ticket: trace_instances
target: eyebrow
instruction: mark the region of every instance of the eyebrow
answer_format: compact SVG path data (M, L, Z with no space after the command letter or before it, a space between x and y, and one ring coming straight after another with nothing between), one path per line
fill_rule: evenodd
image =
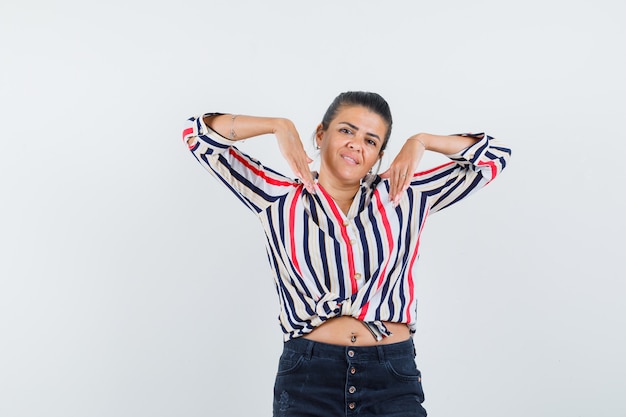
M360 129L356 126L348 122L339 122L339 124L345 124L349 126L353 129L357 131ZM380 141L381 140L379 136L375 134L370 132L366 132L366 135L373 137L374 137Z

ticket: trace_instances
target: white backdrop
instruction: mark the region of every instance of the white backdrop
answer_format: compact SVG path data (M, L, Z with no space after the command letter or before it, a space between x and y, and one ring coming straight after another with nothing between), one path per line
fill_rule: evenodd
M387 155L394 155L405 138L416 132L449 133L485 130L513 147L512 163L499 179L477 195L431 218L426 229L418 271L419 329L415 337L430 416L625 417L626 287L623 269L624 191L626 34L619 1L362 1L241 1L153 2L133 0L100 2L3 0L0 4L0 411L1 417L270 416L273 378L281 345L276 298L257 220L197 164L180 141L180 129L187 116L213 111L292 118L306 143L329 103L339 92L356 89L380 92L390 103L396 123ZM272 167L289 172L271 136L246 141L242 147ZM440 162L432 155L422 167Z

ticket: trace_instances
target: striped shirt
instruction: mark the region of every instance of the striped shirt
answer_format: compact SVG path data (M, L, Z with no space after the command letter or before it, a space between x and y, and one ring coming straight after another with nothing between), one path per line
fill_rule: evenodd
M265 232L268 257L280 303L279 322L286 341L308 333L328 319L342 315L351 316L363 322L377 340L390 334L383 322L405 323L415 333L417 306L413 268L419 252L421 235L426 217L464 198L493 180L506 165L511 153L510 149L486 134L466 134L480 140L457 154L449 155L450 162L426 171L415 173L409 187L396 207L390 202L388 181L377 176L370 182L362 184L347 214L342 211L327 192L316 182L314 194L309 193L299 180L290 178L271 169L236 148L234 143L207 127L200 116L189 118L183 132L183 141L195 136L198 140L189 150L206 169L237 196L239 200L257 215Z

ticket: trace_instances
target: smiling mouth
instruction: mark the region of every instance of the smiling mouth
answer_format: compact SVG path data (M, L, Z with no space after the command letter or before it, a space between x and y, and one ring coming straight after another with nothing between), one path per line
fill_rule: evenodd
M352 164L357 165L359 164L359 162L352 158L344 155L344 156L341 157L348 162Z

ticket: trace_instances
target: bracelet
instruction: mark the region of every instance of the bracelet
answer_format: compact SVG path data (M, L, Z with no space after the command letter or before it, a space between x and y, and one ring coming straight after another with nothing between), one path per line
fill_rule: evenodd
M231 116L231 126L229 134L229 139L233 140L237 137L236 133L234 129L234 125L235 119L238 115L234 114L232 115Z
M422 146L424 149L425 151L427 148L426 146L419 138L415 137L410 139L411 140L415 140L419 142Z

